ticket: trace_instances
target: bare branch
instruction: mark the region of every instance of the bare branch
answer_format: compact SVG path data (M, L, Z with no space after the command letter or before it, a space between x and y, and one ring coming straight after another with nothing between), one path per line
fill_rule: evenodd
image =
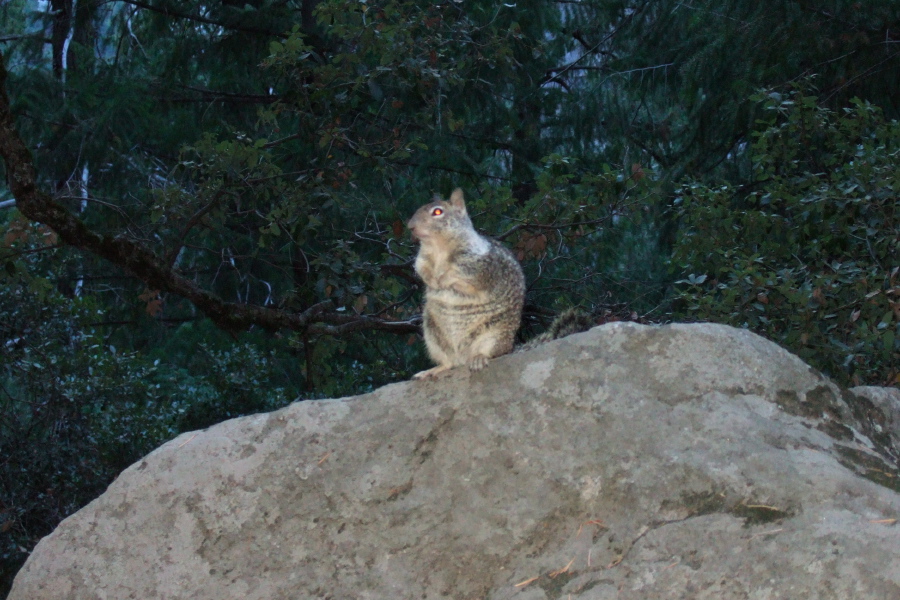
M598 42L590 48L585 50L580 56L568 64L556 69L553 69L545 75L544 79L539 84L540 87L553 80L561 79L564 74L571 70L575 69L584 59L598 51L602 45L617 35L620 30L638 14L642 11L638 9L628 15L611 31Z
M248 26L243 26L237 23L228 23L217 21L198 15L182 11L163 2L158 6L139 0L120 0L124 3L172 17L186 19L191 21L213 25L236 31L251 33L257 33L275 36L282 36L284 31L272 30Z
M573 222L569 223L552 223L548 224L532 223L522 223L515 225L503 233L493 237L498 240L503 240L510 236L514 233L522 229L531 230L535 229L540 230L556 230L571 229L581 227L597 225L609 221L611 217L605 216L597 219Z
M415 333L420 330L421 322L421 317L417 316L406 321L388 321L363 315L345 315L342 323L334 325L316 323L309 326L309 332L313 334L327 334L337 336L344 336L351 332L372 329L394 333ZM342 316L330 312L325 318L330 321Z
M224 194L224 189L219 189L213 196L212 200L203 207L198 210L187 222L178 236L178 242L169 252L165 259L166 264L170 267L173 267L180 252L183 247L188 234L199 222L208 213L217 205Z
M45 38L42 34L38 33L33 33L29 34L18 34L4 35L0 36L0 43L5 42L16 41L24 39L35 39L44 43L50 43L53 41L49 38Z
M270 104L279 100L279 96L272 94L252 94L228 92L207 89L191 86L180 86L180 88L198 94L199 97L167 97L162 95L158 96L161 101L176 103L209 102L222 102L237 103L260 104Z

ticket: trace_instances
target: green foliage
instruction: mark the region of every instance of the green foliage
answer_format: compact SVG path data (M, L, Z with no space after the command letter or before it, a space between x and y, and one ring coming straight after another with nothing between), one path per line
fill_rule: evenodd
M581 32L588 32L588 44L599 43L601 50L578 65L590 69L580 83L592 89L584 107L604 116L586 125L604 133L618 152L643 162L651 159L660 165L669 179L746 176L748 165L741 149L760 114L758 104L745 101L758 89L784 86L788 82L817 74L823 103L833 110L846 105L852 97L863 97L884 108L893 119L900 116L895 90L900 83L899 54L889 48L894 42L892 31L900 20L900 5L872 0L836 0L826 5L780 1L704 0L686 3L675 0L658 0L645 2L608 2L564 4Z
M537 177L535 195L518 207L506 187L475 202L476 208L498 205L500 214L511 215L519 230L506 238L525 267L529 282L529 302L559 311L575 304L596 309L616 301L626 303L635 310L649 311L661 301L666 275L657 231L659 215L655 211L661 191L656 173L646 172L637 164L627 171L604 164L599 170L588 169L576 158L553 154L543 159L544 167Z
M246 344L226 350L217 351L202 343L199 349L202 357L198 363L204 376L199 382L192 381L187 388L182 384L178 397L185 399L177 423L180 431L206 428L225 419L257 412L263 412L282 407L288 403L287 391L282 388L272 386L279 378L273 370L277 367L271 356L267 356L252 345Z
M101 492L115 473L167 436L148 414L148 407L156 401L156 392L145 382L150 369L136 365L132 356L112 353L99 338L85 330L81 324L95 312L87 301L66 301L45 278L27 276L17 264L13 277L6 276L0 289L0 365L0 487L0 525L5 533L0 551L0 563L4 572L17 567L37 540L50 531L59 521Z
M763 98L767 117L755 137L752 149L754 181L743 187L728 184L712 187L695 183L683 187L678 208L682 228L672 262L690 276L679 282L681 306L675 317L723 322L749 328L781 344L843 383L900 384L900 201L897 194L900 187L896 158L900 149L900 123L886 120L879 109L856 99L851 107L835 112L822 107L815 97L796 91L786 95L772 93Z

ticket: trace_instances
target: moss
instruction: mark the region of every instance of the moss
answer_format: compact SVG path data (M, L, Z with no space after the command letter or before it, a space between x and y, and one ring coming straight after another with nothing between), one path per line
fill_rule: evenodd
M825 433L836 440L848 441L854 439L853 430L849 427L830 419L828 420L824 420L815 428Z
M747 527L779 521L794 516L794 511L787 509L781 509L776 507L748 502L738 504L733 507L730 512L733 515L744 519L744 526Z
M794 390L779 390L776 394L775 402L781 409L790 414L810 418L819 416L813 407L801 401L799 395Z
M811 405L817 407L821 414L825 414L836 420L841 420L842 416L841 405L838 398L829 386L821 385L805 393L805 401Z
M807 418L820 418L824 414L836 420L841 420L840 404L834 394L828 386L821 385L807 392L802 400L795 390L779 390L776 394L775 402L786 412L790 414Z
M859 423L862 432L868 437L883 451L892 447L892 442L888 428L888 419L883 410L878 407L869 399L861 395L855 394L847 390L842 390L843 399L849 407L854 417Z
M691 517L717 513L728 514L744 519L744 526L750 526L772 522L794 516L795 512L788 508L780 508L749 500L739 503L730 502L724 492L703 492L683 495L680 501L665 501L662 505L662 509L670 509L674 507L687 508Z
M677 508L686 508L689 512L689 516L696 516L724 512L727 506L725 493L709 492L701 492L699 493L689 493L683 494L679 500L667 500L662 502L661 509L666 510Z
M890 455L891 439L885 428L886 418L883 412L867 399L845 390L841 390L841 396L837 397L830 386L820 385L809 391L802 397L792 390L782 390L776 393L776 403L787 413L818 421L816 428L838 441L848 441L854 438L854 427L874 441L881 454ZM850 409L849 415L843 405Z
M863 477L873 482L896 492L900 492L900 471L896 466L887 464L882 460L870 454L860 450L839 445L837 449L839 454L838 459L842 465Z
M578 574L573 571L567 571L553 576L549 574L541 576L535 583L543 589L548 598L560 598L562 595L562 590L568 583L572 579Z
M615 580L611 578L602 578L598 579L592 580L578 587L578 590L573 590L579 594L583 594L588 591L599 585L615 585Z

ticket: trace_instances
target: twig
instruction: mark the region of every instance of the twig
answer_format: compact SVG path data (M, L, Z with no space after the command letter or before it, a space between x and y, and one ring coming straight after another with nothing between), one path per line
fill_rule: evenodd
M181 448L182 447L194 439L198 434L196 433L193 435L178 446L177 448Z

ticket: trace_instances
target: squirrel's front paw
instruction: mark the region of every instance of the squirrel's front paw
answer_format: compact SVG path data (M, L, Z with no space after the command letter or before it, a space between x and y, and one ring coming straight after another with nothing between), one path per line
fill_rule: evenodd
M487 366L488 362L488 357L481 355L476 355L469 361L468 366L471 371L479 371L483 369Z

